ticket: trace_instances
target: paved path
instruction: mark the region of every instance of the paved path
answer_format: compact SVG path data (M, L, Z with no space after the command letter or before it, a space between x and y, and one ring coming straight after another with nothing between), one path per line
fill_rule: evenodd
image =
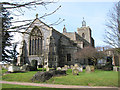
M35 83L21 82L16 82L4 81L0 81L0 83L9 84L13 84L22 85L35 86L45 87L54 88L112 88L110 89L114 88L115 89L116 88L117 90L117 87L104 87L96 86L98 87L94 86L96 87L87 86L83 86L71 85L64 85L50 84L43 84Z

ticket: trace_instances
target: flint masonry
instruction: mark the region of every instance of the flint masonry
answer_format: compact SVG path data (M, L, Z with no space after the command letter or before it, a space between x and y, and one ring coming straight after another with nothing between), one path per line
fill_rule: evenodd
M36 17L34 21L31 24L25 31L24 35L23 36L23 40L21 43L21 45L17 62L17 64L21 65L22 64L27 64L25 63L31 64L32 59L33 60L37 60L38 62L38 66L42 66L44 61L44 65L49 67L61 67L65 65L72 65L76 63L81 65L88 64L88 61L86 60L75 60L74 55L77 50L80 50L84 48L85 47L90 45L94 47L94 40L92 37L91 30L89 26L86 26L86 23L84 19L83 19L82 23L82 27L78 28L77 31L78 32L67 32L65 25L61 34L58 30L56 30L52 27L49 26L40 20L38 19L38 15L36 15Z

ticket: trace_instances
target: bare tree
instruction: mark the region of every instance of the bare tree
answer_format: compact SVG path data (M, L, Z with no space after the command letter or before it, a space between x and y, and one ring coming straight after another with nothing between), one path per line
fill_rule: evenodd
M114 47L118 53L119 59L119 66L120 64L120 1L117 3L116 3L113 9L109 14L109 20L108 20L106 25L108 29L106 32L106 35L105 42L110 45Z
M45 1L43 0L39 0L25 1L21 1L17 0L17 1L10 0L5 2L1 1L0 0L0 5L2 5L5 9L10 11L14 16L19 16L24 14L24 8L34 10L38 7L36 6L44 6L47 10L47 7L46 6L52 3L56 3L55 0L50 1L52 0ZM32 33L29 33L25 32L25 29L30 25L33 20L34 19L30 19L28 20L23 20L17 21L15 20L11 22L13 26L12 26L8 28L6 28L8 29L4 31L9 32L16 32L20 33L24 34L22 33L30 34ZM53 14L58 11L61 6L60 6L53 11L49 13L46 13L39 17L37 15L36 17L40 18L38 19L44 18ZM50 24L51 26L53 25L57 25L61 23L61 22L65 20L60 18L59 19L54 22L55 23ZM25 22L22 24L18 24L18 26L14 25L16 23L22 23L20 22ZM16 10L14 11L18 12L17 14L11 11ZM2 30L2 29L0 30L1 32ZM2 23L4 23L3 21Z
M90 46L89 46L87 47L86 47L76 53L75 54L75 58L80 59L78 60L85 59L90 59L93 63L93 64L95 67L97 63L97 59L100 59L105 57L105 55L103 51L99 51L96 49Z
M106 29L106 33L105 40L104 42L105 42L111 46L117 49L118 53L120 53L120 2L119 2L117 3L116 3L112 11L109 12L109 20L108 20L106 25L108 29L107 31Z
M17 13L17 14L13 12L10 12L15 16L25 15L24 14L25 10L24 12L25 7L27 9L34 10L38 7L36 6L44 6L47 10L47 5L52 4L50 3L55 3L58 1L52 0L53 1L49 0L48 1L40 0L26 1L23 2L18 0L17 1L13 1L13 3L12 0L10 0L12 3L9 2L0 2L0 5L3 5L5 9L9 10L10 11L14 10L19 13ZM20 30L26 29L26 27L28 27L31 23L33 20L34 19L31 19L27 20L29 19L25 20L15 21L11 22L12 24L16 23L25 22L21 25L22 24L18 24L18 26L13 26L9 28L9 32L13 32L26 33ZM37 17L40 19L44 18L53 14L58 11L61 6L57 6L59 7L57 8L53 11L49 13L45 13L41 16ZM64 21L65 20L60 18L54 22L50 24L49 25L49 26L56 25L57 25Z

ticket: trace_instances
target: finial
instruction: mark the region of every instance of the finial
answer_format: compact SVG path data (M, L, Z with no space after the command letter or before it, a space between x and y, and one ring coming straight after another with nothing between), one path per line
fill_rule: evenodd
M86 25L86 23L83 16L82 27L85 27Z
M84 16L83 19L84 21Z
M67 32L65 25L64 24L63 33L66 32Z
M36 18L38 18L38 12L36 15Z

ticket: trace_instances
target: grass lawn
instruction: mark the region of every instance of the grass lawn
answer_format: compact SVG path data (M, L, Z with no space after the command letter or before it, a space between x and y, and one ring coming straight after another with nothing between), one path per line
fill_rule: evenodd
M20 85L7 84L2 84L2 88L47 88L45 87L33 86Z
M57 84L72 85L90 86L116 86L117 88L118 84L118 72L108 71L96 70L94 71L96 72L86 73L84 69L84 71L79 73L79 75L75 76L76 75L72 75L72 71L70 68L67 72L68 75L64 76L56 77L54 77L49 80L43 83ZM29 71L31 72L19 73L14 73L8 74L3 76L2 79L6 81L11 81L26 82L33 82L30 80L37 71Z
M49 90L47 89L52 90L69 90L69 89L55 88L42 87L38 86L32 86L20 85L6 84L2 84L2 90L15 90L13 89L18 90L16 89L20 90L18 89L26 90L24 89L31 90L35 89L36 90L36 89L39 90Z

